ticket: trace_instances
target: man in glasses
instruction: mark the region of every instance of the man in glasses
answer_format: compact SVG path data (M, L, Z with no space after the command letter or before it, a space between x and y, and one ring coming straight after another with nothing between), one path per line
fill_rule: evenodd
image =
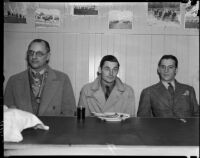
M11 108L17 108L22 110L27 111L39 116L73 116L76 108L75 99L71 83L68 75L61 72L53 69L48 65L50 57L50 47L48 42L42 39L35 39L29 44L26 56L28 66L27 70L20 73L14 75L9 78L5 91L4 98L4 104Z
M92 115L92 112L100 113L109 112L113 112L126 113L132 115L130 116L135 116L135 101L134 92L132 88L128 85L122 82L117 76L119 69L120 65L117 59L112 55L105 55L101 60L100 65L98 71L98 76L93 82L89 83L84 86L83 87L81 91L78 106L86 107L85 108L85 115L88 116Z
M195 93L194 88L188 85L180 83L175 79L175 77L178 71L178 61L176 57L172 55L163 55L158 64L158 68L157 71L159 75L160 79L160 82L144 89L141 94L140 98L138 111L137 114L138 117L169 117L176 118L193 117L198 116L199 108L197 102Z

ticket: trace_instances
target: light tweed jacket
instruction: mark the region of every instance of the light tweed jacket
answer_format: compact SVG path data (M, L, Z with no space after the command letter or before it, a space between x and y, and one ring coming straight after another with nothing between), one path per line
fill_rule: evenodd
M75 99L71 83L68 76L65 74L49 67L47 80L46 81L45 86L43 90L41 102L39 110L39 116L73 116L76 109L76 106ZM28 70L26 70L22 72L12 76L9 79L6 86L4 96L4 104L10 107L16 108L33 113L31 102L30 86L29 83Z

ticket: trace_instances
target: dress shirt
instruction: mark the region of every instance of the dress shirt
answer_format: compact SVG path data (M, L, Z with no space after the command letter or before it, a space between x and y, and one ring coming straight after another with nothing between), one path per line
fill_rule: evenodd
M170 82L163 81L161 81L163 85L164 85L167 90L169 85L168 83L172 83L171 84L173 87L175 92L175 81L174 80Z

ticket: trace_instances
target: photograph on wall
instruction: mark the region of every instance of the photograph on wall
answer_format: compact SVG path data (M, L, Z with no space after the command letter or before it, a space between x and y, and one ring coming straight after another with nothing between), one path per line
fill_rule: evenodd
M148 18L147 20L149 25L160 26L170 26L179 27L181 23L180 6L180 2L149 2L148 5Z
M85 5L82 4L78 5L74 5L72 8L72 15L98 15L98 10L96 5Z
M4 2L4 23L22 23L26 24L27 23L26 18L27 11L27 7L26 3L22 2Z
M193 1L189 0L187 4L186 3L185 12L185 28L194 28L199 29L199 1Z
M116 10L112 10L110 11L109 12L108 18L109 22L109 29L132 29L133 19L133 13L130 11L124 11Z
M35 26L38 27L56 27L60 26L60 11L57 9L49 9L39 8L35 10Z

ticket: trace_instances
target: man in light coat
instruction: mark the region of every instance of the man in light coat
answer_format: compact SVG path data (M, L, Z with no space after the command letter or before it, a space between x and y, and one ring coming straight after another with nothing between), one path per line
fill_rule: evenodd
M24 71L16 74L10 77L8 81L5 89L4 98L4 104L11 108L15 108L26 111L30 112L38 116L73 116L76 109L75 99L71 83L68 75L61 72L53 69L48 65L50 57L50 47L48 42L42 39L35 39L30 43L28 47L27 56L28 68Z
M130 116L135 116L135 100L133 88L128 85L122 82L117 76L119 69L120 64L119 63L115 56L109 55L107 55L102 58L98 71L98 76L94 81L83 86L82 90L81 91L78 106L86 107L85 108L85 112L86 116L91 116L93 111L94 112L98 113L113 112L126 113L132 115Z

